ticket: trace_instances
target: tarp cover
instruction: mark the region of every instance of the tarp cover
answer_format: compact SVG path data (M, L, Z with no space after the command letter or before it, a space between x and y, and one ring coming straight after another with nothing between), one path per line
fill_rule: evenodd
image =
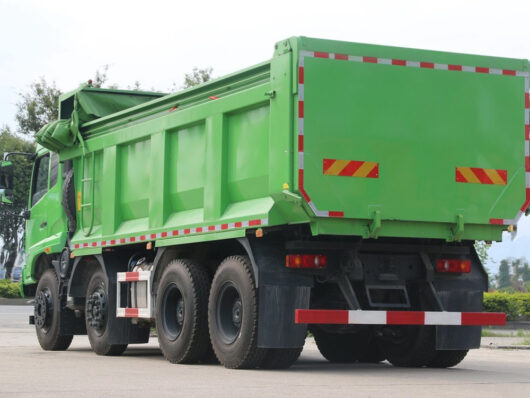
M61 100L60 107L63 119L55 121L44 126L37 134L35 138L37 142L44 147L54 152L58 152L63 149L72 145L77 141L80 127L83 123L89 122L138 105L155 99L165 94L159 93L155 93L113 90L97 89L90 87L84 86L74 92ZM64 119L70 112L69 119Z

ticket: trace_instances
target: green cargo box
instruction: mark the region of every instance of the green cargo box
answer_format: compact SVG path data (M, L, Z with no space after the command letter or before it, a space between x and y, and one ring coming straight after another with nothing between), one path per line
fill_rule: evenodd
M529 61L302 38L294 38L278 43L271 61L175 94L168 95L82 124L80 128L85 147L80 142L59 152L61 160L74 159L80 226L72 241L76 250L98 252L101 247L153 240L158 246L243 236L247 228L309 222L313 234L439 238L448 240L475 239L498 240L507 225L515 224L529 204L528 118Z

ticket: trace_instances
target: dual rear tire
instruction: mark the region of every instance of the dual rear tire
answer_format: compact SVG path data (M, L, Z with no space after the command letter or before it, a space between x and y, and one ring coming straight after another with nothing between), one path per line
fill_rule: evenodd
M175 260L169 263L163 273L157 289L156 320L159 343L164 356L172 363L192 363L211 362L214 355L226 368L255 368L276 369L289 367L298 359L302 348L288 349L270 349L257 347L258 316L258 299L249 258L244 256L233 256L225 259L218 268L212 281L203 267L189 260Z

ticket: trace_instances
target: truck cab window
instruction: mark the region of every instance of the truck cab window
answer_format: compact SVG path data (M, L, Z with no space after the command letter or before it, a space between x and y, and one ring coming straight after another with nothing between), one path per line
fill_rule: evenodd
M32 187L32 193L31 206L34 206L44 195L48 189L48 185L49 167L50 159L49 154L47 154L37 159L36 164L34 170L33 182Z
M49 189L53 188L57 182L58 176L58 171L59 161L58 154L54 153L53 153L51 158L50 175L50 184Z

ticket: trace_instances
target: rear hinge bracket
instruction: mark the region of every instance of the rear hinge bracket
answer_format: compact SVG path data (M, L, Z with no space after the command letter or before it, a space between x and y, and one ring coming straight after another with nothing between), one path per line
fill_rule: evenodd
M451 229L451 231L452 235L450 240L453 241L461 241L464 231L464 218L462 214L458 214L456 217L456 223Z
M289 40L285 40L281 42L280 42L275 45L275 51L277 55L281 55L292 51L292 49Z
M379 231L381 228L381 211L379 210L374 211L374 212L372 220L368 226L368 232L365 238L378 238Z

